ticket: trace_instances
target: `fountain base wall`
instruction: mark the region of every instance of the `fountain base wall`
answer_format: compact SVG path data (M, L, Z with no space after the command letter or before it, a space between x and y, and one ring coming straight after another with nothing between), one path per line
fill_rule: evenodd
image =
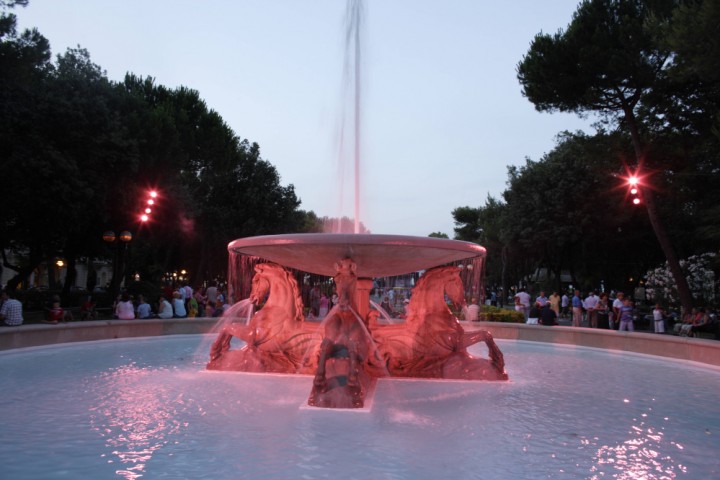
M519 324L484 322L461 322L466 332L481 329L489 331L496 339L506 339L580 346L645 354L697 362L720 367L720 341L636 332L631 333L562 326L548 327ZM0 328L0 351L13 349L74 342L168 335L210 333L217 322L217 318L196 318L192 319L144 320L109 320L78 322L56 325L45 325L35 324Z

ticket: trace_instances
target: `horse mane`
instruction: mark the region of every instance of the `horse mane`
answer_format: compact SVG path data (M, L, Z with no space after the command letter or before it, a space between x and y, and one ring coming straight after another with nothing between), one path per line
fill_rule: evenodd
M297 281L293 275L285 268L277 263L268 262L258 265L261 269L267 268L276 272L281 280L288 284L291 290L292 295L295 308L295 321L304 321L303 311L304 307L302 299L299 293L300 292Z
M303 313L304 307L297 282L294 276L287 270L283 268L282 270L284 273L286 280L289 284L291 288L296 311L295 314L295 320L300 322L304 320L304 316Z
M428 270L419 278L418 282L415 287L416 289L424 291L428 288L426 284L432 282L435 278L447 273L454 273L458 271L458 267L454 266L439 266Z

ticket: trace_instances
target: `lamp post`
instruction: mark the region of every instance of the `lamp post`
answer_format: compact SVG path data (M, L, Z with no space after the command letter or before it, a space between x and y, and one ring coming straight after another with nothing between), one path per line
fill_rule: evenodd
M104 232L102 237L105 242L114 246L113 268L112 277L109 290L112 298L116 297L119 291L119 287L124 277L124 273L126 261L127 247L133 236L131 232L123 230L116 236L115 231L108 231Z

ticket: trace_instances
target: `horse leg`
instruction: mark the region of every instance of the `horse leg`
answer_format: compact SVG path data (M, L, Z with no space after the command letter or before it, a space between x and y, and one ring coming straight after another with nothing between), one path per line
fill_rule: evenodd
M486 344L490 361L497 372L501 375L505 375L504 366L504 357L501 351L495 342L490 332L483 330L477 330L479 331L465 332L462 336L462 344L463 349L478 342L482 341Z

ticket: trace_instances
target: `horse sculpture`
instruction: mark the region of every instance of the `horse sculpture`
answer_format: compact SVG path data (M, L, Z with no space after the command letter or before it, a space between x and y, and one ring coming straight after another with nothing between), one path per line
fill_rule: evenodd
M465 304L464 291L458 267L444 266L426 271L415 287L407 311L406 323L387 327L377 326L371 332L377 341L381 355L386 359L390 376L486 380L507 380L503 356L489 332L483 330L470 332L464 330L445 302L445 293L457 308ZM467 347L481 341L486 343L490 359L477 358L467 353Z
M355 293L357 281L355 273L355 263L349 259L344 259L336 264L337 273L334 278L338 295L338 305L334 307L323 322L323 339L319 350L318 365L308 403L312 406L335 408L361 408L364 404L364 399L373 377L385 374L385 369L376 353L375 345L363 320L358 314L355 302Z
M320 342L320 334L304 325L303 306L296 280L285 268L272 262L256 265L249 300L258 306L267 298L263 306L250 320L248 324L230 323L223 327L211 348L211 359L206 368L221 370L234 370L255 372L309 373L315 370L316 352ZM239 350L230 350L231 337L237 337L247 344Z

